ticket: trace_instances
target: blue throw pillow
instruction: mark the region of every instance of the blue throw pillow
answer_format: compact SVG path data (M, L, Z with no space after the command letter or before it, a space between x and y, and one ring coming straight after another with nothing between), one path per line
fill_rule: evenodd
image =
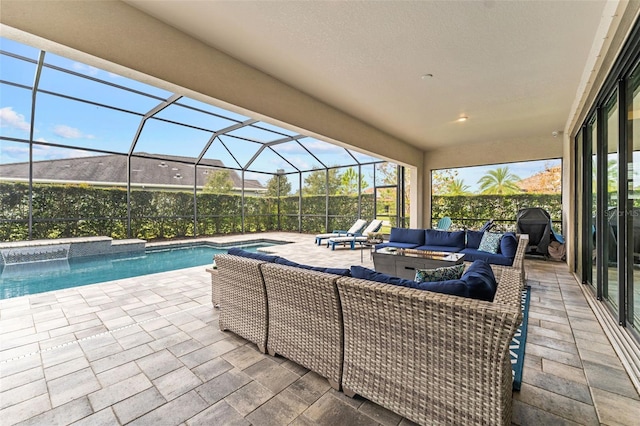
M503 234L493 233L489 232L485 232L479 245L478 250L495 254L497 253L500 246L500 240Z
M465 248L465 231L451 231L453 232L430 229L425 229L425 245L429 245L454 247Z
M466 283L468 290L468 297L492 302L497 288L497 283L493 271L488 263L483 260L475 260L460 279Z
M228 254L232 255L260 260L265 262L274 263L279 256L260 253L255 253L249 252L239 248L233 247L228 249Z
M466 246L467 248L478 249L479 246L481 241L484 234L484 232L477 231L467 230L466 237Z
M389 242L398 242L414 244L419 245L424 245L424 230L419 229L392 228L390 234Z
M510 258L515 257L518 245L518 241L514 233L509 232L504 234L500 242L500 253L504 256Z

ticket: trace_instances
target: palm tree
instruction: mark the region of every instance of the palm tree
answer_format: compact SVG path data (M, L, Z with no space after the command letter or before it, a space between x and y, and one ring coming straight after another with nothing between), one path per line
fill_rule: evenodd
M469 186L465 184L463 179L454 179L447 184L446 190L446 194L450 196L459 196L470 195Z
M517 184L520 179L518 176L510 172L508 166L504 166L490 171L485 175L479 179L478 183L480 186L481 193L487 195L508 195L520 193L521 191Z

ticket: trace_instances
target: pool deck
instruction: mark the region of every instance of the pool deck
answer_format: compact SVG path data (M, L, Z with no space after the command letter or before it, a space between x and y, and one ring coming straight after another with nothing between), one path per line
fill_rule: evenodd
M117 424L192 425L228 424L283 425L409 425L413 423L359 396L352 399L330 388L326 380L287 359L260 354L254 345L217 327L218 311L211 306L211 280L203 266L9 299L0 300L0 417L2 424L75 425ZM522 390L514 393L514 425L562 424L637 424L640 398L566 264L526 259L527 281L532 290ZM294 242L266 249L295 261L319 266L344 267L361 263L361 250L331 249L313 245L313 236L288 233L267 233L206 239L221 242L266 238ZM364 249L362 265L372 266L368 249Z

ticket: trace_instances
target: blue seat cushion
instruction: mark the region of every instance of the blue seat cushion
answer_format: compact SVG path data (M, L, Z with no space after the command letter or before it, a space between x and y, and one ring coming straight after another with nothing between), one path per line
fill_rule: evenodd
M463 248L455 246L448 246L428 245L424 245L414 248L417 250L424 250L431 251L446 252L455 253L459 252Z
M440 231L432 229L425 229L425 240L424 245L431 246L456 247L460 249L465 248L465 231L455 231L451 232L445 231Z
M498 265L511 266L513 263L513 257L509 258L501 254L494 254L477 250L478 249L465 248L460 253L465 253L464 261L468 261L483 260L489 263Z
M288 266L295 267L303 269L310 270L327 273L344 276L351 276L351 273L349 269L337 268L331 268L319 267L297 263L281 257L278 257L275 261L275 263Z
M479 246L481 241L484 234L484 232L467 230L466 237L466 248L468 248L477 249Z
M233 247L228 249L227 253L232 255L260 260L265 262L274 263L279 256L260 253L256 253L247 251L236 247Z
M435 282L418 282L397 277L375 271L370 269L355 265L351 267L351 277L358 278L383 283L424 290L445 294L488 301L492 301L494 297L497 286L493 272L489 264L482 260L478 260L473 263L459 280L451 280Z
M378 249L386 247L392 247L401 248L412 249L418 247L418 244L409 243L393 242L388 242L386 243L376 244L375 249Z
M392 228L390 234L389 242L394 242L410 244L414 244L414 247L424 244L424 229L414 229L396 228Z
M500 247L499 252L503 255L507 257L514 258L517 250L518 245L518 241L515 234L510 232L504 234L500 242Z

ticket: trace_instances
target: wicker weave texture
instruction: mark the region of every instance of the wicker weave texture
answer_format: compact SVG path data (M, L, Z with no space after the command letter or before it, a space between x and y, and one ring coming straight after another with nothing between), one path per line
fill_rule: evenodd
M260 267L262 261L224 254L215 256L218 269L218 283L220 294L220 306L219 325L221 330L229 330L256 344L263 353L266 349L268 322L268 311L266 291Z
M339 278L338 285L344 320L344 356L343 387L420 424L509 424L511 420L512 388L512 375L509 358L508 345L521 319L519 301L513 305L492 303L350 278ZM515 270L506 270L498 286L520 288L519 275ZM512 291L504 291L506 296Z
M336 388L341 384L343 349L343 335L342 314L336 282L340 276L275 264L265 263L261 267L267 291L269 307L268 349L270 353L277 353L311 370L328 379Z

